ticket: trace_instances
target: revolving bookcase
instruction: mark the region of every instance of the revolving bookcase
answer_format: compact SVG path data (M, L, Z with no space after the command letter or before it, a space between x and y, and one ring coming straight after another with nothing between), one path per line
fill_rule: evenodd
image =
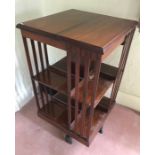
M117 94L121 81L128 55L137 22L129 20L117 18L99 14L76 10L70 10L29 21L18 24L16 28L20 28L25 49L26 56L37 106L38 112L38 116L60 129L66 134L65 139L67 143L72 143L72 137L85 145L89 146L95 136L98 132L102 133L102 128L107 117L110 113L111 109L114 107ZM117 67L106 64L104 61L114 50L117 46L123 46L123 48L119 63ZM64 50L67 55L52 65L49 62L51 55L55 56L57 50L51 51L48 46L52 46ZM107 98L105 95L107 91L111 86L112 88L111 94Z

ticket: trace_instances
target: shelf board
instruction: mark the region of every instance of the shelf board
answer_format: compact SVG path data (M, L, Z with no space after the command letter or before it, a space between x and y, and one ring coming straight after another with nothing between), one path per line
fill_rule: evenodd
M58 101L65 105L67 104L67 95L65 95L61 93L58 93L54 95L53 98Z
M99 78L98 85L96 93L96 95L94 107L96 107L99 102L100 102L102 98L113 83L113 81L111 81L101 78ZM86 99L86 103L89 107L91 104L91 99L93 95L93 80L89 80L88 85L88 93ZM83 101L83 92L84 88L83 90L84 81L82 80L83 81L79 82L79 93L78 100L81 104ZM75 88L74 88L71 93L72 98L75 98Z
M64 58L52 66L36 75L34 78L36 80L41 84L46 86L47 87L55 90L62 94L67 95L67 78L65 68L66 70L66 58ZM96 107L98 103L99 103L104 95L111 85L112 85L117 73L117 68L106 64L102 64L101 69L100 75L98 83L98 87L97 89L94 107ZM93 94L93 79L89 79L88 86L88 92L86 100L86 103L89 107L91 104L91 98ZM81 77L79 84L79 95L78 100L80 104L83 103L83 89L84 81ZM71 95L72 99L75 99L75 87L74 89L75 82L74 75L72 75L71 89ZM67 103L67 99L65 102Z
M38 74L33 77L33 79L37 81L41 84L47 87L55 90L64 94L67 94L67 79L65 75L60 72L56 71L53 71L49 69L45 69L47 70L44 70ZM74 82L74 78L72 75L72 79L71 86L73 89Z
M104 112L108 113L111 109L113 105L114 104L110 104L110 99L107 97L103 97L99 104L98 103L98 108L99 108Z
M67 73L67 57L64 58L52 65L49 67L53 70L57 70L65 74ZM80 66L80 77L83 78L84 74L83 61L85 60L79 60L81 61ZM74 76L75 72L75 63L74 63L75 61L75 57L72 58L73 61L71 63L71 72Z
M57 93L52 97L59 102L60 102L64 105L67 106L67 95L65 95L61 93L57 92L59 93ZM71 105L74 109L75 107L75 101L72 97L71 99ZM81 109L81 105L83 104L79 103L78 102L79 106L79 111Z
M96 107L96 106L100 101L108 89L113 83L116 77L118 69L117 67L112 66L102 63L101 66L101 68L99 82L97 90L95 102L94 107ZM51 70L56 70L63 73L64 74L66 74L67 70L67 66L66 64L67 62L66 57L65 57L50 67ZM87 105L90 106L91 99L92 93L93 95L92 89L93 91L93 82L94 81L90 80L88 86L88 95L86 101ZM83 81L82 79L79 83L79 92L80 90L79 97L79 103L82 103L83 97ZM80 76L83 77L83 67L81 64L80 69ZM75 90L74 87L71 93L72 97L73 98L75 99ZM72 74L74 74L74 67L75 65L72 61Z
M112 84L112 81L108 81L103 79L104 78L100 78L99 81L98 89L97 90L95 102L94 107L96 107L99 102L101 106L101 103L103 103L99 101L102 101L102 97L103 97L105 93ZM60 92L57 92L54 96L53 94L53 98L58 101L65 105L67 104L67 95ZM93 81L91 81L93 80L89 81L88 88L88 95L86 99L87 108L88 106L89 108L91 101L91 97L93 92L92 91ZM79 84L79 96L78 100L79 104L79 108L81 108L83 101L83 82L82 80ZM71 102L73 108L75 105L75 88L73 88L71 92ZM105 110L106 112L106 109Z
M117 75L118 69L119 68L103 63L101 65L100 77L104 77L102 78L110 80L115 80Z
M89 142L90 144L100 129L102 126L103 128L103 125L106 119L110 113L111 110L113 109L116 102L114 102L110 103L111 99L107 97L104 97L100 102L96 108L97 109L98 109L104 113L105 113L104 117L102 117L97 125L91 134L89 138Z
M58 91L61 91L61 93L65 93L67 92L67 88L66 90L67 87L63 87L65 84L66 86L66 77L63 76L57 73L51 71L47 69L41 72L35 76L34 77L35 81L36 80L43 85L44 85L50 88L54 89Z
M111 80L115 80L117 74L118 68L104 63L101 64L100 77L103 77L104 79ZM55 65L53 65L49 67L53 70L57 70L64 73L65 75L67 71L67 59L66 57L62 59L54 64ZM81 62L80 71L80 77L83 77L84 72L83 65L82 66L83 62ZM75 72L75 64L76 63L72 62L72 74L76 73Z
M68 129L68 116L67 107L65 106L61 103L54 99L51 99L53 100L49 102L39 110L38 115L44 119L50 122L54 122L52 123L57 124L57 126L61 128ZM72 107L72 112L73 114L74 110ZM74 118L74 116L72 119L73 122Z
M39 117L40 117L48 122L65 131L69 130L68 129L68 116L67 107L63 104L54 98L52 98L52 100L47 104L41 108L38 112ZM88 113L85 118L85 123L84 128L85 126L85 131L81 137L80 134L82 126L81 114L78 115L77 125L75 129L75 125L74 127L75 120L74 113L75 115L75 110L72 106L71 111L72 115L71 124L71 133L73 133L72 136L77 139L82 141L84 144L88 145L88 141L85 139L88 135ZM92 124L89 136L89 145L93 139L98 132L101 127L102 127L105 120L108 114L109 113L104 112L100 104L94 109L94 115ZM102 100L102 104L106 104L107 105L110 101L110 99L104 97Z
M63 58L54 64L50 66L50 69L53 70L54 70L54 69L64 73L65 75L67 71L67 57L66 57L64 58Z
M85 127L85 129L82 136L84 138L90 137L90 139L92 139L102 126L104 121L107 116L107 113L102 110L103 109L99 107L101 106L97 106L94 110L94 115L91 129L90 131L90 135L88 134L89 128L88 130L88 125L89 115L87 114L85 118L84 129ZM78 115L77 124L75 127L75 121L73 121L71 126L73 131L77 134L80 135L82 134L80 134L82 130L83 125L82 127L82 120L81 113ZM104 103L104 100L106 105L108 100L108 104L109 102L110 104L109 100L110 101L109 97L107 101L107 99L103 98L102 102Z

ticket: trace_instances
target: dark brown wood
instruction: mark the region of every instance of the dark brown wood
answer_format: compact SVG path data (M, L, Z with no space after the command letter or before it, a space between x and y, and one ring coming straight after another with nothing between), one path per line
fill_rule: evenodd
M134 30L130 32L126 37L124 45L121 56L119 64L119 68L117 74L116 79L114 83L111 95L111 102L114 102L116 98L120 85L121 80L123 75L126 63L130 48L132 39L134 34L134 31L136 30Z
M40 97L41 99L42 107L46 105L45 104L43 93L42 87L43 88L39 83L39 85Z
M120 75L118 83L119 86L123 75L127 60L129 52L131 45L132 40L134 35L135 30L133 30L129 35L129 36L126 40L125 46L126 44L127 48L126 50L127 50L126 56L125 54L124 58L124 61L122 62L122 66ZM119 87L118 86L116 92L115 90L114 98L116 98Z
M68 109L68 128L71 129L71 116L72 118L71 111L71 51L72 50L68 49L67 54L67 88L68 100L67 104L69 105L67 105Z
M98 84L99 75L100 71L101 63L101 55L97 55L97 60L99 61L96 61L95 66L94 76L93 85L93 93L91 99L91 103L90 112L89 116L90 114L88 121L88 132L87 136L89 137L90 133L90 131L92 124L94 112L94 108L96 95Z
M106 115L109 113L105 113L103 109L99 104L94 110L94 116L92 121L92 125L90 129L89 128L89 116L87 112L84 122L85 123L84 127L85 125L85 131L83 135L82 136L83 137L90 143L91 142L93 138L91 137L94 137L97 133L103 124L104 120L105 122ZM78 133L82 132L80 131L83 130L83 127L81 123L83 120L82 116L80 113L78 116L77 125L78 123L76 130L73 131L76 131L81 138L81 135ZM106 99L108 98L104 99L103 97L102 102L103 106L104 104L108 105L106 104L110 103L110 99ZM73 130L74 128L74 121L72 125L73 126ZM88 131L89 133L89 137L87 137L88 135Z
M85 57L84 70L84 82L83 87L83 91L82 95L83 93L82 106L82 113L81 115L82 119L80 120L82 120L81 124L82 122L81 126L82 124L81 130L82 128L81 135L82 136L84 137L86 128L85 124L86 110L87 105L88 101L87 103L88 89L89 74L90 61L90 57L87 52L86 52L84 56Z
M47 45L45 43L44 45L44 49L45 57L46 65L47 69L49 66L49 62L47 49Z
M75 131L77 127L77 120L79 109L79 102L78 98L79 94L79 88L78 84L79 86L80 74L80 54L81 56L80 52L82 52L78 49L76 50L79 50L77 54L76 55L77 57L75 67Z
M111 80L115 80L117 75L118 69L119 68L106 64L102 63L101 66L100 75L101 79L103 76L104 79Z
M123 41L124 43L125 36L124 35L122 36L118 36L113 43L114 44L112 44L108 46L106 46L105 51L106 51L102 56L102 61L104 61L113 51L113 50L121 44L122 44Z
M50 71L51 70L47 69L41 72L37 75L33 77L33 79L39 82L39 83L48 87L57 90L55 91L59 91L64 94L67 94L67 86L66 88L67 83L66 85L67 81L66 83L67 78L64 76L58 73Z
M100 75L101 79L103 77L104 79L111 80L115 80L116 78L117 73L118 69L119 68L103 63L101 65ZM67 61L66 57L64 58L52 65L49 67L53 69L54 68L55 70L59 70L61 72L66 73L67 69ZM80 77L82 78L84 74L83 71L84 71L83 66L84 65L80 65ZM72 63L72 74L75 74L75 70L74 63ZM82 61L82 60L81 58L80 61ZM76 59L75 61L77 61ZM80 62L82 63L84 62Z
M26 56L38 110L38 116L64 131L67 135L76 139L80 142L88 146L89 146L98 132L103 126L105 121L115 104L115 101L125 67L132 39L137 22L129 20L88 12L75 10L70 10L26 22L17 25L17 27L21 29ZM47 49L47 44L57 48L65 50L67 52L67 56L59 61L52 65L49 64L49 59ZM124 45L118 68L101 62L112 53L115 48L120 45ZM27 42L28 37L30 39L33 53L33 59L30 57ZM105 94L108 88L113 85L111 96L110 98L105 97ZM36 50L35 43L36 41L38 44L38 50ZM31 65L34 64L35 74ZM38 53L40 61L37 58ZM41 70L39 70L39 66L41 66ZM37 94L37 86L39 90ZM38 99L38 95L40 96L40 100Z
M121 36L125 36L130 30L133 26L134 27L137 23L138 22L129 20L118 18L113 17L99 14L76 10L68 10L63 12L33 20L26 22L17 25L18 28L29 31L52 38L56 40L63 40L69 42L69 44L75 44L78 46L82 46L83 48L87 48L91 50L92 51L94 50L99 52L103 52L108 46L108 48Z
M40 42L38 42L38 47L40 59L42 70L44 70L44 64L43 60L42 47Z
M24 45L26 57L27 58L27 62L30 74L31 78L32 77L34 73L33 72L31 61L29 53L29 51L27 43L27 38L23 37L22 37Z
M95 100L93 105L95 108L100 101L108 89L113 83L114 82L110 80L110 81L103 78L99 78L98 82L98 86L97 87ZM89 107L91 104L91 98L94 92L93 85L94 87L93 79L91 80L89 80L88 85L88 94L86 98L86 103ZM79 99L78 99L81 103L83 100L83 89L84 81L82 81L84 80L80 81L79 86L79 97L78 95ZM72 89L71 95L73 99L74 97L75 99L75 89Z
M31 39L31 43L33 55L35 64L36 74L40 73L39 72L38 64L36 52L34 41Z
M110 110L111 109L110 98L106 97L103 97L99 104L98 103L98 108L100 108L103 112L108 113Z
M46 101L47 106L48 104L47 109L48 114L50 111L50 106L49 102L51 102L49 100L47 87L44 87L45 96L46 100ZM52 110L53 110L53 109L52 108Z
M35 82L32 78L34 73L33 74L32 64L31 66L31 61L29 53L29 51L27 43L27 39L24 37L22 37L24 45L25 51L26 56L28 65L31 78L31 80L32 84L35 97L38 110L40 109L39 100L38 101L37 91L36 87Z

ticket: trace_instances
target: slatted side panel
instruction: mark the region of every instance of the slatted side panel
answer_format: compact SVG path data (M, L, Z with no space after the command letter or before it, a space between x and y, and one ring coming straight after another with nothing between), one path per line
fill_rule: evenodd
M83 96L82 104L81 119L81 126L80 130L81 129L80 133L82 137L85 137L86 136L87 128L86 123L87 125L86 120L87 122L86 118L87 106L88 108L87 103L87 96L91 94L88 94L88 89L89 75L90 61L91 61L90 58L90 54L84 51L83 52L83 59L85 60L83 66L84 64L84 72L83 87L83 92L82 96Z
M91 52L78 48L70 48L67 52L67 72L68 100L68 123L69 129L70 129L77 134L82 137L87 138L89 137L90 130L92 123L94 108L95 99L98 82L100 68L101 60L100 62L101 56L102 55L98 56L94 53L89 53ZM71 109L71 105L73 104L71 101L73 93L71 87L73 85L71 82L71 76L75 77L74 78L74 86L72 87L75 87L74 92L75 99L74 102L74 109ZM93 87L91 88L93 93L91 94L88 93L89 84L90 80L93 80ZM91 102L91 106L89 106L87 99L92 97ZM71 71L73 68L73 63L75 64L74 66L75 74L72 74ZM79 98L81 98L82 96L82 103L79 102ZM81 79L80 74L81 72L83 76ZM94 67L92 71L92 63ZM71 110L72 111L74 112L72 114ZM93 71L93 76L92 74ZM82 92L81 90L82 87Z
M78 99L79 95L79 89L80 75L80 62L81 52L79 49L76 53L75 68L75 131L77 129L78 125L78 121L79 107L79 103Z
M47 49L47 45L45 43L43 44L44 48L44 52L45 56L46 65L47 69L49 66L49 62Z
M29 70L31 78L33 88L35 97L38 110L40 110L41 106L40 106L38 97L37 93L37 89L34 79L33 81L34 72L32 66L32 64L30 56L30 51L28 45L28 39L24 37L23 38L22 36L23 40L25 51L26 56ZM36 57L36 53L34 53L35 51L34 43L32 40L31 42L33 53L34 59L36 71L36 73L39 72L38 69Z
M71 109L72 111L71 106L71 52L72 52L70 48L69 48L67 52L67 91L68 99L67 103L68 113L68 128L71 129L71 120L72 116Z
M47 45L43 43L27 38L23 36L23 40L25 51L26 56L29 70L31 78L33 88L36 101L38 110L40 109L44 106L49 102L48 96L48 92L47 88L42 85L39 84L34 81L33 77L40 72L48 68L49 67L49 63L47 51ZM39 94L38 92L39 90Z
M114 103L119 89L121 81L124 71L128 56L132 40L135 30L135 29L132 31L126 36L122 52L119 64L119 68L117 74L117 76L112 89L111 98L111 102L110 102L111 104Z
M88 128L87 137L89 137L91 130L91 128L93 124L94 108L95 101L96 95L98 84L100 71L101 65L101 55L97 54L94 53L92 56L93 61L94 65L94 67L93 72L94 76L92 80L93 80L93 84L92 93L93 91L91 98L91 103L89 112L88 123Z
M39 42L37 42L38 46L39 58L40 58L41 68L42 72L44 69L44 63L42 49L42 44Z

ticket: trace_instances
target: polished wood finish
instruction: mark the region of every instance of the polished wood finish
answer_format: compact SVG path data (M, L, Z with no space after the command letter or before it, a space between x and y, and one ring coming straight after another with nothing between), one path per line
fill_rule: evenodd
M67 80L66 82L67 78L66 77L58 73L50 71L51 70L47 69L34 76L33 79L44 85L57 91L61 91L59 92L66 94L67 92Z
M44 47L45 59L46 63L46 67L49 67L49 63L47 50L47 45L45 44L43 45Z
M96 91L96 95L94 103L94 106L92 107L96 107L97 105L100 101L110 86L112 85L113 81L109 81L102 78L99 78L98 82L98 86ZM93 84L94 86L93 80L89 80L87 84L87 88L88 86L87 90L86 101L85 101L88 106L92 105L91 104L91 99L94 92L93 89ZM84 81L82 80L79 85L79 89L78 87L79 93L78 99L81 103L82 102L83 96L83 91L85 92L85 90L83 90L83 89ZM75 90L76 89L72 90L72 93L71 95L74 99L75 97Z
M75 10L70 10L48 16L33 20L18 24L17 27L21 29L25 50L27 60L38 110L38 115L50 123L61 129L66 133L68 137L70 136L76 139L85 145L89 146L97 133L103 126L104 122L115 104L115 101L125 67L132 39L137 22L129 20L117 18L99 14ZM57 48L65 50L67 56L63 58L54 64L50 65L48 56L47 45L53 46ZM107 65L109 64L102 63L104 59L111 54L112 51L119 45L124 46L118 67ZM110 98L104 96L105 94L112 85L112 92ZM32 49L32 58L30 58L30 49ZM31 47L27 44L28 39Z
M68 10L63 12L33 20L32 21L24 22L23 23L18 25L19 28L29 31L36 32L39 34L53 38L57 40L63 40L71 42L81 46L82 43L82 46L87 47L92 50L97 50L102 52L106 50L103 49L109 48L112 44L112 39L115 43L115 39L116 40L122 36L126 35L137 22L129 20L117 18L109 16L93 13L86 12L84 11L72 10Z
M40 109L39 101L38 98L37 94L37 90L35 82L32 78L34 74L32 67L31 60L30 58L29 51L27 43L27 39L25 37L21 37L23 38L23 40L25 51L26 56L29 70L31 78L33 89L35 97L38 110Z
M43 60L42 47L40 42L38 42L39 55L41 64L42 70L44 70L44 64Z
M116 78L117 73L118 69L117 67L108 65L109 64L102 63L101 66L100 73L100 77L103 77L104 79L111 80L115 80ZM67 69L67 64L66 57L62 59L51 66L50 65L50 69L54 70L52 69L59 70L61 72L66 73ZM84 75L84 71L83 66L84 65L80 65L80 77L82 78ZM71 65L72 73L73 74L75 74L75 64L76 63L72 62L72 67ZM80 60L81 62L81 64L83 64L83 61L85 60ZM90 69L92 69L92 66L90 66Z
M126 63L130 48L132 40L134 33L135 30L132 30L126 37L124 46L122 52L119 64L119 67L116 78L112 91L111 96L111 104L114 100L115 101L119 88L120 84L122 78Z
M40 73L39 72L38 62L37 57L36 51L34 43L34 42L31 38L31 44L33 55L34 60L35 64L36 74Z

